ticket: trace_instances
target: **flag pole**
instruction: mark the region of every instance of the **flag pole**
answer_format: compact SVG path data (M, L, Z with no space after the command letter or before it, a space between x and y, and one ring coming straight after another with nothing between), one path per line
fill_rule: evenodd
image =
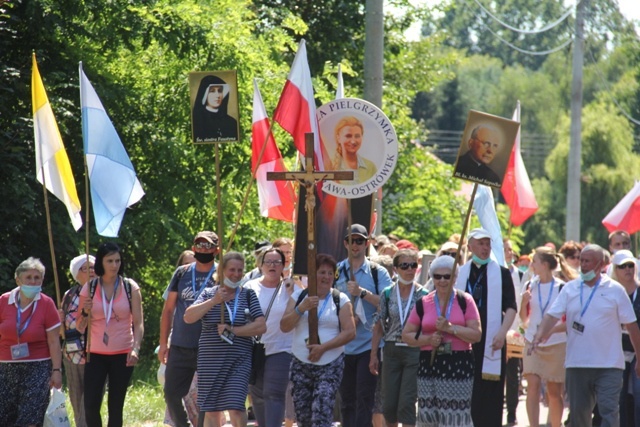
M219 248L219 259L222 260L223 254L222 246L223 246L222 212L220 174L220 154L219 143L215 143L215 154L216 176L216 191L217 199L216 201L218 214L217 217L218 238L220 243ZM225 324L225 307L223 302L220 307L221 324ZM223 273L221 271L218 275L218 286L223 283L224 278L222 277Z
M458 259L461 255L462 246L469 226L471 214L475 197L478 187L478 183L474 183L473 189L471 194L469 203L464 222L463 228L460 239L458 243L458 247L457 252L452 270L450 282L450 291L447 296L443 301L445 307L451 297L451 292L455 292L454 286L455 282L456 271L458 266ZM431 355L431 359L430 363L433 365L436 357L437 349L433 349ZM442 309L442 313L446 312Z
M56 295L57 306L61 308L61 301L60 294L59 281L57 271L57 266L55 256L55 251L53 243L53 238L50 214L46 184L45 177L44 167L42 167L41 170L43 186L44 200L46 216L48 236L49 240L50 252L52 261L52 265L54 280ZM64 338L64 329L61 329L61 332ZM41 164L44 165L44 164L41 157Z
M85 244L86 264L89 268L89 254L90 242L89 238L90 220L90 191L88 173L88 167L86 157L86 151L83 156L84 177L85 189ZM85 350L86 363L90 361L91 331L91 311L89 311L87 319ZM79 84L82 86L82 60L79 63ZM81 105L82 103L82 95L81 97ZM81 88L81 95L82 93L82 87ZM79 308L82 310L85 308ZM84 147L84 140L83 145Z
M510 240L511 236L513 225L512 219L513 213L510 205L509 225L507 237ZM516 112L517 118L517 122L520 123L521 117L521 105L519 100L517 100ZM516 186L513 184L512 189L511 200L513 201L516 196ZM519 129L518 133L520 133L519 138L517 134L517 138L521 139L521 133ZM515 184L515 167L513 172L514 176L514 184ZM518 153L520 150L520 144L518 144Z
M255 175L259 167L265 151L269 138L272 134L273 124L273 118L270 122L269 129L266 135L265 140L261 148L256 164L256 168L252 172L252 176L246 190L234 227L230 236L229 241L226 248L226 251L229 251L233 242L236 233L239 226L239 223L248 200L249 194L252 188L255 179ZM220 207L218 207L219 211L220 213Z

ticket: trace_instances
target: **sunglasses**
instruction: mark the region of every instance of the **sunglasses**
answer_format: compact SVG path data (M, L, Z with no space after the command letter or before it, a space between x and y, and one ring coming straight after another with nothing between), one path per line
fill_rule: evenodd
M636 264L630 263L626 263L621 265L616 265L616 269L622 270L625 269L633 269L635 265Z
M196 242L194 245L195 248L200 249L212 249L217 247L217 244L215 243L205 242L199 241L201 242Z
M442 280L442 279L446 280L450 280L451 278L451 274L442 274L444 275L438 274L434 274L433 277L434 280Z
M418 265L417 261L412 263L401 263L396 267L402 270L413 269L417 269Z
M363 245L366 241L368 239L362 238L353 238L352 237L351 242L357 245ZM347 242L349 241L348 237L346 240L345 238L345 242Z
M283 264L284 263L280 260L266 260L262 263L268 266L278 266Z
M455 258L457 254L457 252L443 252L442 251L441 256L450 256Z

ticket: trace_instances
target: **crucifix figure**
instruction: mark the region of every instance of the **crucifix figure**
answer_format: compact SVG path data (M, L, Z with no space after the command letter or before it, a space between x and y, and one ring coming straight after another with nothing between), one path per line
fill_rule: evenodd
M326 180L353 180L354 173L350 171L314 171L314 133L306 133L305 138L305 170L298 172L267 172L267 180L272 181L284 180L300 182L306 189L305 211L307 212L307 233L308 239L307 256L308 296L317 296L316 265L316 259L317 249L315 239L315 206L316 202L315 187L317 183ZM317 308L312 308L309 312L308 323L309 321L309 344L319 344L318 335L318 327Z

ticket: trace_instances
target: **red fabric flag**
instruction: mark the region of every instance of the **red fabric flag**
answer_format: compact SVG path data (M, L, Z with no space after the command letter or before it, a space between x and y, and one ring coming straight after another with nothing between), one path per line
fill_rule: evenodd
M328 167L328 156L322 146L317 124L315 100L310 71L307 58L305 39L301 41L279 101L274 113L274 120L293 137L295 146L301 154L305 156L305 133L314 132L314 161L316 170L326 170L325 163Z
M253 117L252 124L252 169L257 182L261 216L285 221L293 222L294 216L294 208L296 198L291 181L267 181L267 172L280 172L287 171L280 152L270 131L269 121L258 86L254 79ZM265 143L264 152L260 161L259 157Z
M520 130L519 128L516 138L510 157L503 183L501 190L503 196L507 204L510 208L510 222L516 226L520 226L539 209L520 151ZM520 122L520 105L518 101L518 105L514 113L513 120Z
M633 187L607 215L602 221L603 224L610 233L617 230L623 230L631 234L635 233L640 230L640 182L636 181Z

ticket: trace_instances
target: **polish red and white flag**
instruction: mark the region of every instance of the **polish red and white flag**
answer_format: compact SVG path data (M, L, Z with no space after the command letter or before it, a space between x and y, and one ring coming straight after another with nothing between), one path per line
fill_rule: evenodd
M296 197L291 181L267 181L267 172L286 172L287 170L282 157L271 132L269 121L257 83L254 78L253 114L252 127L252 170L257 182L260 210L262 216L285 221L293 222Z

